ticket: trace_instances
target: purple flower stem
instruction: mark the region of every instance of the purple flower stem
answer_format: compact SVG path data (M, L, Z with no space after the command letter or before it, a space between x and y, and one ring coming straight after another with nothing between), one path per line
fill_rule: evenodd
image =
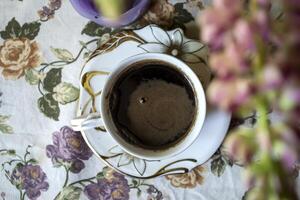
M31 148L31 145L28 145L26 149L26 152L24 156L24 159L23 159L26 164L27 164L27 156L30 155L29 149Z
M24 192L21 197L21 200L24 200L25 198L25 196L26 192Z
M66 172L66 176L65 181L63 187L63 188L67 186L68 181L69 177L69 170L65 165L64 167Z
M24 200L25 198L25 196L26 192L23 193L22 190L19 190L20 194L20 200Z
M140 190L139 186L133 186L131 184L129 188L132 189L136 189L140 192L141 192L141 188Z
M90 178L84 179L77 181L74 182L68 185L71 186L77 184L82 184L83 182L96 183L93 181L91 181L97 177L92 177Z

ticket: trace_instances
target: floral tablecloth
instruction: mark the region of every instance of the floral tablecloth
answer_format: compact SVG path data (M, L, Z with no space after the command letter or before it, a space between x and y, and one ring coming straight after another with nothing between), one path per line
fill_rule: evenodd
M0 0L0 108L0 196L0 200L23 199L119 199L208 199L229 200L242 199L247 189L243 183L241 175L242 167L228 158L221 147L208 162L195 168L187 174L175 175L170 175L149 180L141 180L129 178L110 169L98 160L84 142L80 133L73 131L70 127L70 120L74 117L79 93L79 76L81 68L85 61L97 46L103 44L110 35L120 30L101 27L87 20L74 11L69 1L53 0ZM151 23L155 23L165 28L182 27L189 37L198 37L198 31L195 22L196 15L207 6L208 1L196 0L175 0L171 1L163 0L158 0L151 7L144 17L134 24L126 29L139 28ZM232 126L239 125L254 126L256 117L255 113L243 119L234 120Z

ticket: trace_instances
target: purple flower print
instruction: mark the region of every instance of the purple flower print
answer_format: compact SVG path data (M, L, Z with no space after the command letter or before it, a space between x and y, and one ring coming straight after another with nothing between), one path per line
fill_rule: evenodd
M88 160L93 154L86 144L80 132L75 132L70 128L64 125L59 132L53 132L53 145L48 145L46 148L47 157L52 159L53 164L62 164L67 163L70 167L70 171L74 173L79 173L85 166L82 160Z
M55 11L46 6L43 6L39 11L38 9L38 14L41 20L47 21L49 19L53 18L54 16Z
M47 6L43 6L39 11L38 9L38 14L40 18L42 21L46 21L54 17L55 11L59 9L60 8L62 3L61 0L49 0L49 2Z
M124 176L116 172L112 172L114 173L109 173L109 177L98 179L97 183L93 183L88 185L84 188L84 194L91 200L128 200L129 198L129 193L130 189L128 183L128 182Z
M41 191L47 191L49 187L48 181L47 183L46 181L47 177L45 173L43 171L40 166L36 165L29 164L23 165L21 164L16 166L11 175L11 182L20 190L25 190L26 194L28 198L34 200L38 198L41 194Z
M49 8L53 10L56 10L60 8L62 3L61 0L49 0Z
M149 195L148 194L147 200L161 200L163 199L162 192L157 189L157 188L152 185L151 184L147 190L146 190Z
M103 179L105 180L99 181L97 183L93 183L88 185L84 188L84 194L89 198L87 199L94 200L103 200L110 199L110 195L111 191L110 187L107 181L107 180Z

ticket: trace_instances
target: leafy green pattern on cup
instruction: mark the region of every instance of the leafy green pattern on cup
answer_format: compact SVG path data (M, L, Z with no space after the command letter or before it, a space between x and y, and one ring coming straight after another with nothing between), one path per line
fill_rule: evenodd
M138 173L142 176L143 176L146 170L147 166L147 160L138 158L131 155L127 153L120 148L120 146L116 145L109 149L109 154L110 152L113 156L111 157L114 157L119 156L118 165L117 163L118 167L120 167L130 165L132 165Z

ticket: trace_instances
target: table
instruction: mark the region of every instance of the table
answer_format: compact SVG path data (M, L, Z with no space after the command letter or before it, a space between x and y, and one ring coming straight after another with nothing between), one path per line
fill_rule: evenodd
M86 59L98 45L104 42L114 32L119 31L98 26L77 14L68 1L54 0L45 1L21 0L1 1L0 2L0 108L0 161L3 169L0 173L0 199L4 200L17 199L116 199L203 199L234 200L242 198L247 189L242 180L241 175L243 168L237 163L229 159L221 147L210 160L186 174L170 175L149 180L141 180L133 179L117 173L107 167L96 158L88 148L79 133L73 131L70 127L70 121L75 115L76 106L79 93L79 77L80 71ZM195 21L196 15L207 6L208 1L203 0L158 0L143 18L129 28L140 28L150 23L154 23L166 28L180 27L185 29L187 36L197 38L199 33ZM232 125L254 126L256 117L255 113L242 119L237 119L233 121Z

